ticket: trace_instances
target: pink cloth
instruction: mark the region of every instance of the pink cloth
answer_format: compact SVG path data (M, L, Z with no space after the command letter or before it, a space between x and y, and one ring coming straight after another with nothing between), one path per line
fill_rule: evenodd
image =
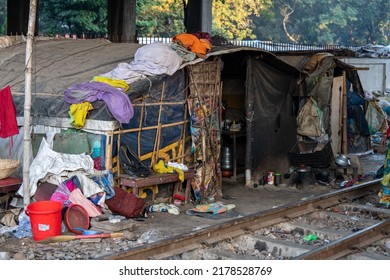
M52 201L57 201L63 204L64 207L69 207L71 203L69 199L70 194L74 189L75 191L76 187L73 182L72 179L68 179L60 184L52 195L50 199Z
M90 217L94 217L98 216L102 214L101 210L97 207L89 200L84 196L80 189L74 189L70 194L69 198L70 202L74 204L78 204L85 208L89 216Z

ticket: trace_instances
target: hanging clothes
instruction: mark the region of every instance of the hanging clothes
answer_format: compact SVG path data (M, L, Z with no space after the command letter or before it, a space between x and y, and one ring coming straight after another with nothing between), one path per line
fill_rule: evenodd
M15 135L19 134L16 117L16 111L14 103L12 98L10 86L6 86L4 89L0 90L0 138L6 138Z

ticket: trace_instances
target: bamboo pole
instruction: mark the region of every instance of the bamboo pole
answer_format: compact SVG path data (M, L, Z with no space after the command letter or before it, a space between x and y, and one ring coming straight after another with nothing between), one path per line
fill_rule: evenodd
M105 167L107 170L112 169L112 149L113 137L113 132L109 132L106 136L106 150Z
M343 70L343 98L342 107L343 105L342 119L343 123L342 128L343 129L342 134L343 135L342 140L342 152L343 154L347 154L347 140L348 142L347 135L347 101L346 82L346 72L347 71Z
M23 202L25 208L30 204L30 148L31 144L30 127L31 104L32 72L32 61L33 47L35 28L36 16L37 4L37 0L30 0L29 17L27 39L26 47L25 70L25 92L24 115L23 155Z
M162 105L162 101L164 97L165 87L165 81L162 85L162 88L160 100L160 105L159 109L157 126L155 139L154 148L153 150L155 153L152 159L151 165L153 166L157 161L159 148L160 143L161 125L161 117Z
M153 126L143 127L142 129L138 128L135 128L123 130L117 131L113 131L112 134L119 134L133 132L137 132L141 130L141 131L148 130L152 130L158 128L158 126L157 125ZM184 124L189 122L189 120L185 121L181 121L168 124L161 124L161 128L165 128L175 126Z
M138 133L138 158L141 154L141 146L140 148L141 144L141 136L142 126L144 114L145 106L142 106L141 109L139 124L139 127L140 129Z
M167 106L182 105L186 103L182 101L177 101L179 102L162 102L150 103L134 104L133 103L133 107L142 107L140 106L147 107L156 106L165 105Z
M187 103L185 103L184 106L184 119L185 123L183 123L182 130L181 141L181 145L179 147L178 155L180 156L184 155L185 151L186 137L187 120L187 116L188 112L187 113L188 107ZM180 163L184 163L184 160L183 162Z

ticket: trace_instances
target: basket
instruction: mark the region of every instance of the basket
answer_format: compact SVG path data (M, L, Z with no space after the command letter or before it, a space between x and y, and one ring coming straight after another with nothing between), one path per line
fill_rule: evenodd
M3 179L9 177L16 169L19 166L20 162L20 161L12 159L0 159L0 179Z
M332 150L330 142L327 142L326 145L314 142L309 142L299 141L295 143L295 144L289 152L289 157L290 163L294 166L306 165L311 167L322 168L328 167L334 160L334 156Z

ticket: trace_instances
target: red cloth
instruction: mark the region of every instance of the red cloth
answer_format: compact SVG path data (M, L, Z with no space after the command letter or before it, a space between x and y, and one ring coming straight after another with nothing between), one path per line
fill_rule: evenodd
M8 85L4 89L0 90L0 138L6 138L15 135L19 133L17 124L16 115L16 110L13 101L10 88Z

